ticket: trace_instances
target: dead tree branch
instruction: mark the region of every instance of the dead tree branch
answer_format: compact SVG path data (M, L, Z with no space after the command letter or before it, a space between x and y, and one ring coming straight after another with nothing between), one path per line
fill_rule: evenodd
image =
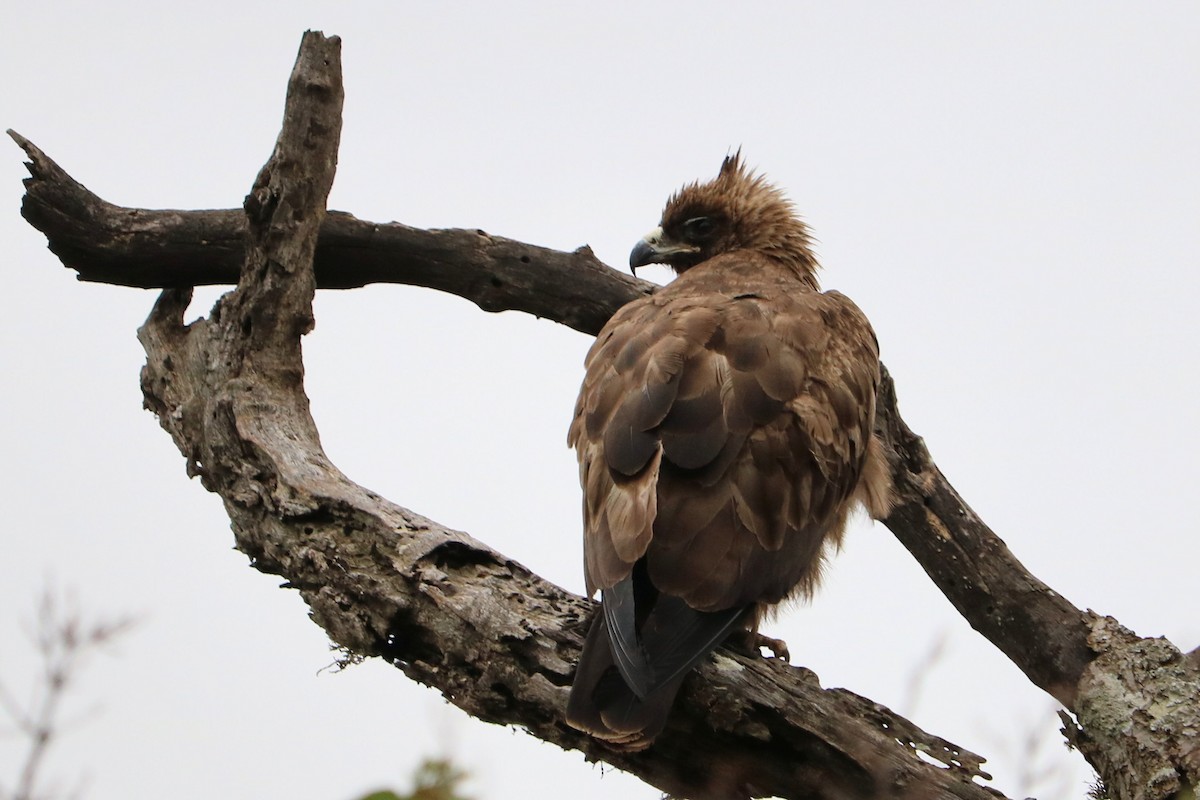
M534 246L471 229L422 230L397 223L372 223L343 212L328 211L321 223L314 264L318 289L354 289L372 283L397 283L441 290L470 300L486 311L516 310L556 321L594 336L617 309L638 295L651 293L656 285L615 271L598 261L586 245L571 253ZM242 209L191 211L124 208L105 202L80 184L24 137L10 130L8 134L28 153L33 180L27 180L21 214L36 230L53 232L49 246L64 265L77 271L80 280L141 288L185 288L204 285L237 284L246 249L247 221Z
M307 33L289 87L283 130L242 211L156 211L115 207L92 194L24 138L10 132L31 159L22 214L49 238L50 248L84 280L166 288L139 334L149 357L142 376L145 399L187 459L189 472L224 499L239 546L260 570L286 577L336 643L361 656L382 656L481 720L523 726L536 736L618 766L669 792L692 797L997 797L973 782L980 760L851 692L821 689L807 671L723 651L689 680L667 731L648 752L619 754L561 724L566 690L591 606L465 534L447 529L353 484L330 463L320 447L303 388L299 340L311 327L314 288L346 288L384 280L452 291L490 311L518 309L594 334L618 307L653 287L603 266L586 247L568 254L466 230L424 231L323 210L336 159L342 97L338 40ZM1070 735L1120 797L1164 798L1200 781L1200 668L1166 641L1139 639L1109 620L1078 609L1030 574L955 492L898 413L893 383L887 377L877 424L891 448L899 502L887 524L966 619L1078 718ZM191 285L239 282L207 319L183 326ZM950 768L933 767L915 756L919 749Z

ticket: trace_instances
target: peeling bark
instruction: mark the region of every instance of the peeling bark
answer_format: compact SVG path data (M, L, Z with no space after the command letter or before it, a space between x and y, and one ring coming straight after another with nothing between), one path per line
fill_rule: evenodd
M604 760L674 794L691 797L978 798L1000 796L974 783L981 760L854 693L821 689L810 671L722 650L688 680L667 729L652 749L634 755L615 752L561 723L567 688L593 603L563 591L464 533L447 529L352 483L322 452L304 391L299 338L311 328L314 288L344 288L376 281L403 282L454 292L488 310L521 309L594 334L618 307L653 287L608 269L585 248L567 254L471 231L422 231L395 223L379 225L323 209L336 164L342 97L339 40L307 33L290 81L283 130L241 211L155 211L115 207L94 196L29 142L9 131L31 158L23 215L49 238L51 249L84 280L166 288L139 334L148 356L141 383L146 400L206 488L222 496L239 546L258 569L287 578L334 641L358 657L381 656L482 720L525 727L535 736ZM894 387L887 377L876 426L890 446L899 502L887 523L959 611L1039 685L1078 716L1068 735L1099 771L1116 798L1166 798L1200 783L1199 665L1162 640L1139 639L1112 620L1079 610L1029 573L954 491L897 411ZM216 305L210 318L182 325L192 285L235 282L239 285Z

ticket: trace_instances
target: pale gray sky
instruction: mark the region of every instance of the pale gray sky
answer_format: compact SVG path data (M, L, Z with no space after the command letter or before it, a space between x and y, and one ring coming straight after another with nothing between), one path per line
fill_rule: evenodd
M145 207L238 206L277 135L287 75L305 27L344 37L346 124L331 206L368 219L434 227L470 227L565 250L589 243L602 260L619 267L678 184L712 175L731 146L789 191L819 237L825 284L850 294L873 320L905 414L957 488L1035 573L1074 602L1190 648L1200 644L1195 496L1197 291L1200 281L1200 8L1194 3L722 3L275 3L141 4L137 3L8 3L0 14L0 127L16 128L107 201ZM377 785L402 785L421 756L449 753L474 774L477 798L656 798L656 791L522 734L475 722L382 663L318 674L333 658L299 598L236 554L220 502L186 477L182 458L140 401L136 331L154 293L76 283L17 214L24 166L16 146L0 144L4 287L0 302L5 532L0 569L0 680L23 687L34 662L18 628L46 580L70 589L96 614L134 613L145 620L110 657L95 660L74 697L76 713L101 708L71 728L48 766L61 787L84 775L87 799L292 797L296 800L346 800ZM466 530L568 589L582 591L577 474L564 440L588 338L518 314L487 315L460 299L400 286L319 295L316 331L305 340L309 393L328 453L352 479L443 523ZM999 789L1019 793L1024 739L1056 730L1047 698L962 621L885 529L858 526L813 605L788 611L771 629L828 686L844 686L909 714L922 726L988 756ZM914 669L943 633L949 642L917 708L905 708ZM12 780L18 755L14 737L0 737L0 779ZM1046 755L1082 779L1078 758L1052 745ZM204 314L218 292L206 290L193 311Z

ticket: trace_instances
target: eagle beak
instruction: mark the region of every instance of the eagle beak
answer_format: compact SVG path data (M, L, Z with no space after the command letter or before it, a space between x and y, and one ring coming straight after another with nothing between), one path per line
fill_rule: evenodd
M698 247L674 242L666 237L662 227L657 227L640 240L633 249L630 255L630 262L631 272L637 273L635 268L653 263L667 263L672 255L683 253L697 253Z

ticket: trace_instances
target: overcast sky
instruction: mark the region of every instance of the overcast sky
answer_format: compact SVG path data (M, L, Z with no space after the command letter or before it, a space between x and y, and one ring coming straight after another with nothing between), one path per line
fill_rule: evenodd
M564 250L586 244L617 268L680 183L713 175L731 146L787 190L818 236L824 283L850 294L872 319L907 418L954 485L1032 571L1072 601L1189 649L1200 644L1200 544L1195 529L1200 243L1200 5L1189 3L731 3L387 3L8 3L0 14L0 127L16 128L106 201L140 207L238 207L277 136L287 78L306 27L343 37L346 103L339 171L329 205L366 219L432 227L468 227ZM656 798L653 789L518 732L477 723L381 662L331 675L328 642L299 599L237 554L220 501L185 476L183 459L140 401L137 329L155 293L76 282L17 213L25 173L19 148L0 143L2 407L4 546L0 564L0 681L22 696L36 664L21 627L46 583L72 593L92 616L137 615L140 626L90 665L67 708L75 719L45 771L62 790L82 782L86 798L347 800L379 785L403 786L421 757L450 755L472 774L476 798ZM304 340L308 390L328 454L353 480L440 522L469 532L562 586L582 592L578 473L564 440L589 338L515 312L489 316L463 300L416 288L378 286L317 296L317 329ZM962 620L885 528L857 525L813 604L791 610L770 628L825 684L854 690L987 757L1000 790L1081 797L1086 769L1057 743L1050 701ZM1070 791L1022 783L1027 739L1048 738L1036 761L1058 765ZM12 786L21 742L0 736L0 782ZM191 313L204 315L219 291L204 290ZM945 636L944 657L922 668L931 646Z

